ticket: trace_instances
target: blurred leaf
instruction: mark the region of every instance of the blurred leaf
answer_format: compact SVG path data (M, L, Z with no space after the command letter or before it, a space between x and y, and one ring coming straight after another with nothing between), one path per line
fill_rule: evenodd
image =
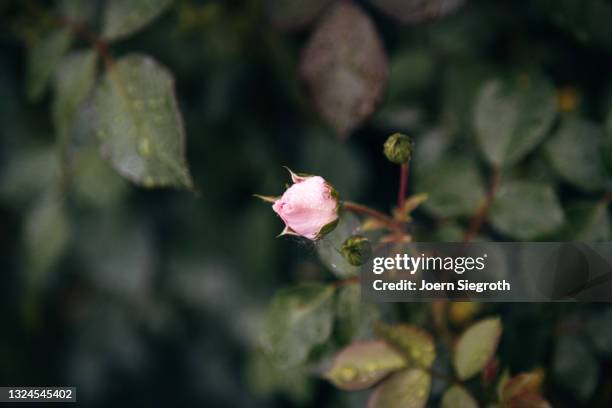
M50 146L24 149L10 156L0 176L0 196L4 202L10 203L17 207L23 207L31 200L39 195L44 189L57 181L60 166L56 149Z
M464 229L461 226L454 222L450 223L445 223L434 230L431 238L427 238L434 242L463 242L465 233Z
M338 291L336 305L336 322L335 329L341 342L345 343L357 338L361 338L371 327L374 321L378 319L380 314L376 304L361 299L361 289L359 284L353 284L342 287Z
M300 169L308 169L309 173L323 175L345 199L353 199L362 192L364 186L370 179L367 164L362 155L356 148L333 137L333 132L327 132L311 131L304 137L299 159Z
M489 219L494 228L507 236L521 240L531 240L539 238L546 234L553 232L564 223L564 214L555 193L550 185L544 183L515 181L503 183L496 194L491 207Z
M358 390L368 388L379 381L391 372L398 370L406 366L406 362L402 355L388 345L383 341L364 341L360 342L356 342L343 349L335 358L332 367L323 375L337 387L344 390Z
M129 55L117 61L104 78L102 83L98 86L95 99L96 119L102 154L121 175L133 182L148 188L170 186L190 188L193 186L185 158L185 137L182 119L177 104L174 91L174 78L169 72L150 57L141 55Z
M476 98L483 82L483 78L487 78L491 75L491 71L479 61L468 60L464 62L450 65L446 67L443 76L443 87L444 121L448 123L451 128L457 128L471 134L473 113Z
M598 378L598 365L597 361L591 352L584 343L575 337L563 336L558 339L554 352L553 359L553 372L559 383L573 392L578 399L585 401L591 396L597 386Z
M333 320L333 287L312 283L284 289L278 291L272 300L267 310L260 336L260 342L264 350L275 364L283 368L294 366L304 362L313 348L324 343L329 337L331 333Z
M610 241L612 228L606 204L601 202L582 202L566 207L567 223L563 229L561 235L565 239L575 241L595 242L602 241Z
M476 401L466 389L460 386L455 385L449 388L443 395L441 404L441 408L479 408L478 404Z
M426 331L415 326L407 325L403 324L399 325L388 325L381 323L376 326L377 334L398 350L401 351L408 361L417 366L424 368L430 368L436 358L436 352L433 337Z
M49 271L54 268L67 248L70 236L70 225L62 202L56 195L49 193L34 206L27 215L24 234L27 260L29 286L38 289L44 285Z
M483 182L475 158L455 153L447 153L434 162L429 162L415 168L415 191L427 193L429 198L423 204L423 208L435 216L444 218L448 217L469 216L475 213L485 193Z
M98 150L86 149L78 151L74 159L74 174L72 182L72 187L78 202L85 205L101 209L114 207L118 206L129 191L129 184L110 168L106 162L101 158Z
M84 221L79 224L77 246L79 258L86 267L82 268L82 273L94 284L97 289L114 297L137 303L149 298L152 289L156 256L151 233L144 223L110 212Z
M27 82L27 96L29 100L34 102L40 100L46 90L49 81L56 67L63 55L70 47L72 40L72 36L68 29L59 29L49 33L37 43L28 51L27 70L26 76Z
M482 304L477 302L469 301L455 301L449 303L448 310L448 317L450 322L457 326L463 325L472 320L475 315L482 309Z
M72 21L83 23L89 23L91 24L97 12L97 7L99 2L95 1L71 0L57 0L57 8L61 16L68 18Z
M334 229L317 242L317 253L320 259L327 268L335 275L339 278L344 278L356 275L360 268L352 265L343 257L340 251L342 245L346 239L360 231L360 220L353 214L345 211L341 213L338 223Z
M425 21L444 17L456 11L464 2L464 0L368 0L373 4L377 6L391 17L395 18L404 23L417 23Z
M447 128L441 126L430 129L415 140L415 152L414 157L417 158L414 162L415 171L419 172L431 166L431 163L441 161L444 156L449 150L453 142L453 136Z
M79 51L73 52L63 57L56 68L54 82L55 96L53 102L53 116L58 138L62 143L66 143L68 138L68 134L73 123L78 106L89 96L95 83L96 73L97 53L93 50L89 49L85 51Z
M323 117L336 131L342 137L346 137L373 113L383 94L387 77L387 59L382 42L373 23L360 7L350 2L341 1L337 3L324 15L303 52L300 64L300 72L309 89L318 110Z
M495 354L500 338L502 330L501 322L499 318L489 318L480 321L474 324L464 331L456 344L453 363L459 379L466 380L477 374L485 367L487 363Z
M612 307L608 306L605 310L593 312L588 324L587 330L591 340L596 350L603 355L612 360Z
M404 370L393 375L378 386L371 396L368 402L368 408L425 408L428 399L431 385L431 376L422 369L414 368Z
M498 391L499 397L503 407L514 408L550 408L550 404L542 397L540 396L542 383L544 378L544 371L540 369L532 372L521 373L505 381Z
M612 45L612 35L605 27L607 23L612 17L612 7L606 0L592 0L587 2L579 0L540 0L533 5L541 6L544 10L543 15L549 18L560 27L564 29L571 34L581 43L591 44L593 43L606 46Z
M251 387L258 395L267 396L277 393L286 395L297 403L303 404L309 401L312 397L312 383L311 378L306 371L301 368L294 368L283 370L268 360L265 354L260 351L252 351L247 368L247 379Z
M580 118L572 117L564 120L559 129L545 145L547 157L553 168L561 178L578 188L587 191L596 191L604 188L606 181L605 171L601 155L601 147L603 132L596 124Z
M332 0L265 0L265 9L266 15L274 27L289 30L302 28L312 23Z
M524 74L513 82L496 79L490 80L483 84L477 98L474 110L474 126L480 147L486 159L494 166L510 166L515 164L531 151L542 141L553 122L556 112L556 100L555 91L551 83L544 78Z
M391 57L389 74L388 87L386 98L386 102L395 102L400 103L404 102L406 98L421 90L426 89L429 85L433 77L435 65L434 57L428 50L415 48L416 49L407 49Z
M108 0L104 10L103 37L111 41L125 37L141 29L151 22L169 7L173 0L146 0L136 1L114 0Z

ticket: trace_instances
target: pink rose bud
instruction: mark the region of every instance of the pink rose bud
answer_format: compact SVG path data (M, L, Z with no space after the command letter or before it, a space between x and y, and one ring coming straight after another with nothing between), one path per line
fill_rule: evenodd
M292 179L294 184L288 188L282 196L274 202L272 207L285 223L285 228L280 235L292 234L305 237L312 240L318 239L333 229L337 223L339 204L337 191L320 176L305 176L297 175L291 172Z

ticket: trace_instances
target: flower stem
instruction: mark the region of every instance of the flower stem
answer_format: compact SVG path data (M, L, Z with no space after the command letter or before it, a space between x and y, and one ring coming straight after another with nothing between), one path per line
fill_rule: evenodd
M495 167L492 172L490 182L490 186L486 196L480 205L477 211L470 221L468 229L464 236L464 242L469 242L477 235L488 215L490 207L499 186L501 172L499 167Z
M337 289L338 288L346 286L353 284L359 283L359 277L357 276L353 276L355 277L352 277L336 281L332 284L333 287Z
M344 201L342 204L343 208L347 210L355 213L364 214L372 217L383 223L386 227L392 230L397 231L402 227L394 219L383 213L379 211L363 205L356 203L348 201Z
M406 195L408 183L409 173L409 167L407 163L405 163L400 165L400 177L398 193L398 206L397 204L398 212L403 220L403 216L404 218L403 212L405 204Z

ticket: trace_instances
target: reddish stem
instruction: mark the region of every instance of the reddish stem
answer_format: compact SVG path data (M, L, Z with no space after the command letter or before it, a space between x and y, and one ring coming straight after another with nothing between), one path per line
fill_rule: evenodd
M406 195L409 175L409 167L407 163L405 163L400 166L400 177L398 193L398 212L403 220L403 212L405 204Z
M335 281L332 285L335 289L346 286L353 284L359 283L359 278L360 277L356 276L352 277L341 280Z
M494 167L491 176L490 186L486 196L480 205L477 211L470 221L468 229L464 236L464 242L469 242L477 235L488 215L490 207L499 186L501 172L499 167Z
M372 217L380 221L391 230L397 230L401 227L394 219L379 211L363 205L354 202L344 201L342 204L344 209L356 213L364 214Z
M76 35L91 43L101 57L107 69L112 68L114 62L112 57L110 54L108 44L104 39L100 37L86 25L80 22L72 20L62 16L61 15L58 19L60 25L69 29Z

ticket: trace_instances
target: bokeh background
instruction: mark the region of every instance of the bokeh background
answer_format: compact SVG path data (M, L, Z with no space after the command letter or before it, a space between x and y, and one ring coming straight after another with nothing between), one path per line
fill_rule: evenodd
M159 18L137 34L110 47L113 56L132 51L147 52L172 71L187 133L187 157L199 194L171 189L149 190L126 183L99 156L86 135L74 159L76 175L63 194L63 212L45 205L49 188L61 167L51 114L52 92L34 104L25 99L27 51L47 29L38 13L52 8L54 2L5 0L0 3L0 187L0 385L75 385L83 406L226 406L263 407L298 406L362 406L362 400L332 387L312 373L278 371L258 353L257 332L261 314L273 293L282 286L303 280L333 280L331 273L318 261L314 244L276 237L283 225L266 204L252 198L252 193L278 195L289 180L284 167L325 176L345 198L388 211L396 198L397 169L382 156L382 143L391 132L400 131L413 135L417 146L452 141L456 153L476 151L471 122L475 93L489 76L536 70L555 84L559 113L552 132L564 116L581 116L603 131L609 107L610 71L612 60L612 2L604 0L520 1L468 1L456 13L416 24L401 24L366 1L359 2L379 30L391 65L386 94L377 112L346 139L340 139L315 110L298 74L299 55L314 26L287 31L275 28L258 0L205 1L177 0ZM554 407L608 407L612 405L612 309L606 304L496 304L456 313L453 323L458 329L478 314L500 313L505 328L499 355L503 364L514 372L542 368L546 374L545 393ZM599 204L595 217L588 211L580 231L597 226L596 234L569 237L610 240L609 201L600 201L605 192L585 192L557 176L539 148L515 168L522 177L550 182L563 205L579 200ZM459 239L470 217L447 217L439 212L418 210L415 219L418 239ZM429 305L400 305L403 314L417 321ZM473 186L460 185L444 199L452 201ZM485 226L483 236L494 239L512 239ZM452 169L435 179L453 180ZM480 160L477 167L486 179L486 165ZM425 153L413 161L434 160Z

